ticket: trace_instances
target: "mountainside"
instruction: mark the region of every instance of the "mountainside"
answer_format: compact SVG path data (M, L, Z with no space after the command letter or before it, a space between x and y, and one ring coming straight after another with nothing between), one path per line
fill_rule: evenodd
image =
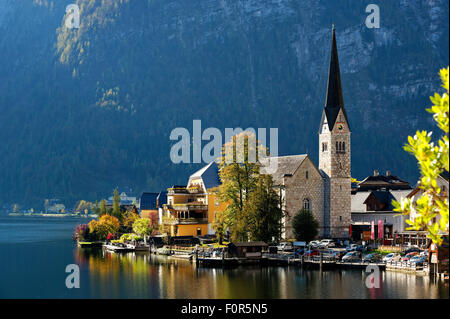
M376 170L388 170L414 184L418 176L415 159L401 149L408 137L418 129L437 130L431 117L425 110L434 91L440 91L439 69L448 65L449 5L447 0L405 0L380 3L381 29L367 29L365 8L372 1L286 0L103 0L0 0L0 174L0 202L39 205L46 198L60 198L71 204L78 199L93 200L104 197L116 186L131 186L136 192L161 190L171 185L185 183L188 176L203 164L171 164L169 134L175 127L186 127L191 133L193 119L202 119L202 128L217 127L223 132L226 127L279 128L279 155L309 153L317 164L318 156L318 127L324 103L331 41L331 23L335 24L341 66L344 100L352 131L352 176L361 179ZM75 1L81 8L81 29L67 29L64 25L65 7Z

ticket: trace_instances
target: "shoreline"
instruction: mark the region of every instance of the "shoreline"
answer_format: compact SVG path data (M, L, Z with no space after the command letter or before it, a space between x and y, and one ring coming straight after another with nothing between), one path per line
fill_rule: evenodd
M84 215L76 214L49 214L29 213L10 213L5 216L16 217L54 217L63 218L68 217L87 218L96 218L99 217L95 214Z

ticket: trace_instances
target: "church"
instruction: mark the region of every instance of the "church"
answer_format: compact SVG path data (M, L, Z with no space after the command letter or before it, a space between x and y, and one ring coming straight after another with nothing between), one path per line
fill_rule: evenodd
M283 208L286 215L283 222L284 226L284 238L293 238L292 218L303 208L311 211L319 224L319 237L328 238L349 238L349 228L351 224L351 132L348 119L344 105L335 30L333 25L331 52L326 98L319 129L319 163L317 167L308 154L276 157L278 161L278 169L275 173L271 174L282 198Z

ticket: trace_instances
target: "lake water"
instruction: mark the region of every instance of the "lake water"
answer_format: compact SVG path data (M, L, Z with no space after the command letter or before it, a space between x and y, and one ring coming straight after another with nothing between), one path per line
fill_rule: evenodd
M0 298L206 298L313 298L317 299L332 298L418 298L422 299L449 298L448 287L441 282L435 282L428 277L424 277L394 272L382 272L381 288L368 289L365 285L366 273L360 270L335 270L331 271L303 270L298 267L242 267L234 269L212 269L196 268L194 264L184 260L177 261L160 256L156 256L143 253L132 253L119 255L98 250L77 249L71 238L74 226L87 221L83 219L67 218L22 217L0 217ZM65 270L68 264L77 264L80 268L80 289L67 289L65 283L67 274Z

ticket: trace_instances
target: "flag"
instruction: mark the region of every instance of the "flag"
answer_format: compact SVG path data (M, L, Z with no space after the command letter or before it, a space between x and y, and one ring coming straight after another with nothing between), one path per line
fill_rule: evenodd
M375 225L373 220L371 223L371 240L374 240L375 238Z
M349 237L353 236L352 235L352 227L350 223L349 228Z
M378 238L379 238L383 239L384 237L384 227L383 220L379 220L378 223Z

